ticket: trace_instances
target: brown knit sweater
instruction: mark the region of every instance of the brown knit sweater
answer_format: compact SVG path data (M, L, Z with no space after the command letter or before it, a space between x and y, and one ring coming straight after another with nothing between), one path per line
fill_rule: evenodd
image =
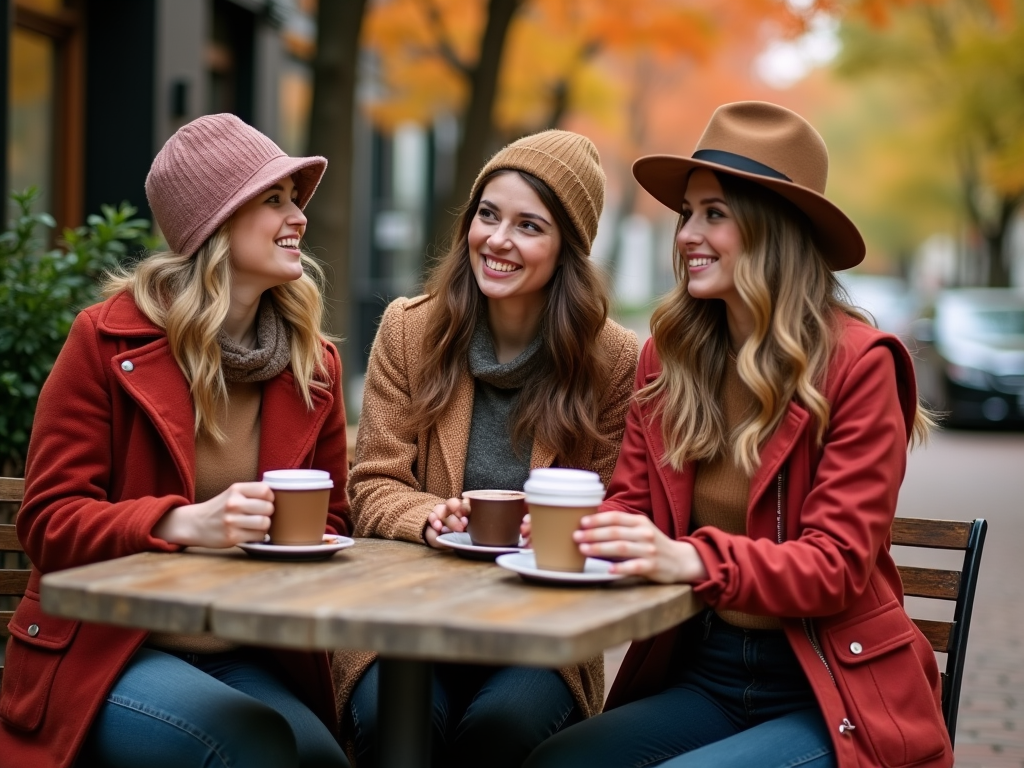
M695 475L692 514L693 527L713 526L727 533L745 534L749 491L749 478L730 451L711 460L698 462ZM751 413L756 404L754 396L740 378L735 358L730 354L719 394L724 412L727 435ZM718 615L730 624L749 629L781 629L782 625L778 617L760 616L733 610L719 610Z

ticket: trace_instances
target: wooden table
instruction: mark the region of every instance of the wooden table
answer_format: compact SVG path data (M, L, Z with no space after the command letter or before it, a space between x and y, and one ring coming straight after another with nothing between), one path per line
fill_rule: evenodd
M194 633L209 631L216 636L248 644L304 649L356 649L381 653L379 719L382 734L381 759L383 766L429 765L432 661L447 661L555 667L582 661L624 641L647 638L687 619L701 609L689 586L618 582L601 588L535 586L492 564L468 561L446 552L403 542L359 538L355 546L321 562L273 562L251 559L238 549L139 554L43 576L42 607L49 614L163 632Z

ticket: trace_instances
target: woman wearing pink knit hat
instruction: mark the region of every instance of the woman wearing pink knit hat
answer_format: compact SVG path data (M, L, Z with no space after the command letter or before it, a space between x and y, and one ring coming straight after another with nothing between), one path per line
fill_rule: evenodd
M604 199L605 176L594 143L576 132L550 130L522 138L496 153L479 173L454 228L449 249L436 263L422 297L396 299L384 313L370 356L350 488L354 523L358 534L405 540L435 547L462 538L473 512L460 497L466 491L489 489L521 490L532 468L556 466L589 469L608 481L617 457L639 351L635 335L607 318L609 298L601 276L589 257ZM517 767L535 745L566 725L598 712L604 691L601 656L559 670L437 663L434 678L433 765ZM375 742L379 667L371 654L339 652L333 662L343 728L360 768L376 765Z
M273 491L259 479L265 469L315 468L329 472L333 480L326 534L349 534L345 424L338 353L319 331L323 311L317 265L298 248L307 223L303 211L327 166L324 157L289 158L270 139L230 114L200 117L171 136L155 159L145 185L151 208L170 248L107 280L107 300L80 313L41 393L26 468L26 490L17 530L34 567L29 587L12 620L7 668L0 700L0 753L13 764L50 768L77 765L171 767L197 765L291 766L348 766L338 742L327 654L248 649L208 636L149 632L56 618L40 611L38 578L48 572L145 551L176 551L188 546L225 547L264 539L273 511Z

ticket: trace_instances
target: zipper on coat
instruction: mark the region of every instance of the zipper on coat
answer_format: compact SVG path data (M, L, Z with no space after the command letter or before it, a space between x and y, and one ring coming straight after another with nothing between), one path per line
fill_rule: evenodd
M804 631L812 647L828 673L834 687L838 688L835 678L822 650L812 623L810 619L805 617L801 619ZM783 540L783 500L784 470L780 470L777 479L777 543L781 544ZM844 718L838 727L840 735L851 736L856 727L848 718Z
M784 478L783 471L781 469L777 479L777 543L781 544L783 540L782 517L783 484Z
M811 622L809 618L801 618L802 624L805 634L829 675L833 685L837 687L834 675L822 651ZM777 479L777 543L783 543L783 500L784 470L780 470ZM856 728L844 718L844 724L841 728L841 733Z

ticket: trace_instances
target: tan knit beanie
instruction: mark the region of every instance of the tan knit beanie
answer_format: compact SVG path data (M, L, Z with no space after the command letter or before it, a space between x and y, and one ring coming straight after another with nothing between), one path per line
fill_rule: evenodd
M297 188L299 208L304 208L313 194L327 166L327 159L320 157L290 158L269 138L234 115L223 113L200 117L179 129L164 145L154 160L146 180L147 199L162 233L173 252L191 256L243 204L283 179L292 177Z
M525 171L543 181L561 202L589 252L598 228L598 221L604 204L605 176L596 147L588 138L576 133L560 130L547 130L515 141L496 153L481 170L472 188L470 199L475 197L484 179L492 172L505 169Z

